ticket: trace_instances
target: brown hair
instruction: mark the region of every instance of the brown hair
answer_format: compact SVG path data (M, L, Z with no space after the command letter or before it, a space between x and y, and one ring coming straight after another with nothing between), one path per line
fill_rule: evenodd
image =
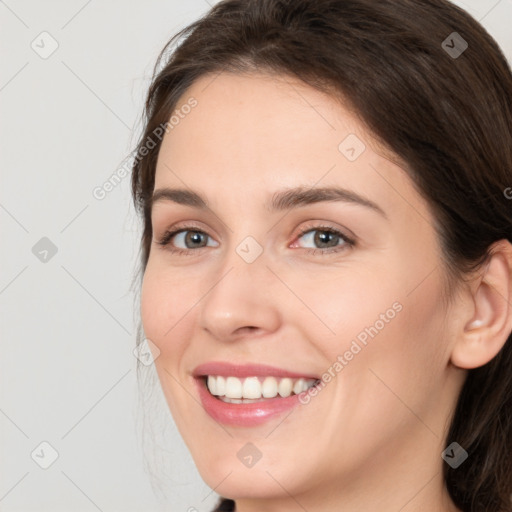
M260 71L292 76L341 100L353 110L376 139L407 165L407 171L416 187L432 208L450 282L455 284L488 261L492 243L505 239L512 242L512 204L504 190L512 185L512 73L503 52L483 27L463 10L443 0L226 0L219 2L207 14L175 35L159 56L145 106L145 129L137 148L141 149L157 128L168 121L183 94L194 81L207 73ZM448 434L447 445L456 440L470 456L457 470L444 463L444 479L454 503L465 512L512 512L512 334L503 349L490 363L468 372ZM145 270L152 240L151 203L160 140L150 153L133 164L132 189L134 204L143 216L141 271ZM461 55L450 51L461 49L460 36L469 45ZM224 499L218 510L228 510L234 503Z

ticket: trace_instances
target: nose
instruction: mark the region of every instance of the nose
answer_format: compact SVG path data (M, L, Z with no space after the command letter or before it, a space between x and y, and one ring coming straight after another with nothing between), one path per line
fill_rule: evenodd
M256 336L275 331L279 328L282 313L279 308L284 304L283 286L272 271L267 266L268 262L264 253L251 263L245 261L233 250L231 256L225 260L208 287L209 291L199 305L200 309L199 313L201 328L209 333L209 335L220 341L225 342L233 341L242 337Z

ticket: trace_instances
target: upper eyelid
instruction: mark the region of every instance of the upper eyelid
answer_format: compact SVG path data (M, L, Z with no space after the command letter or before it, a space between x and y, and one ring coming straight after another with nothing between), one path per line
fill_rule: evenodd
M203 228L201 221L188 221L180 221L172 225L172 227L164 227L159 229L155 229L155 223L152 224L152 232L154 233L158 231L164 232L182 230L192 230L203 231L206 235L210 229L209 227ZM335 222L331 221L315 219L317 220L309 220L303 221L300 225L312 223L306 228L301 228L301 230L308 229L321 229L321 228L339 231L349 237L357 237L351 230L344 226L340 227L330 224L336 224ZM230 228L229 231L233 231Z
M308 225L299 229L296 236L305 234L307 232L315 230L330 230L337 231L348 237L355 237L355 235L350 233L350 231L345 228L341 228L328 225L330 223L319 221L315 221L321 223L319 224ZM211 236L207 229L197 225L184 223L183 225L179 223L169 228L164 228L160 230L151 229L153 233L160 231L164 234L168 232L174 232L175 235L183 231L198 231L211 237ZM349 231L348 235L346 231Z

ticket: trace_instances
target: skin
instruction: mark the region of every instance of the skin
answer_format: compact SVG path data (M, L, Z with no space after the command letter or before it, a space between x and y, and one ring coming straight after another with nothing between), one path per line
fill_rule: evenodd
M501 244L486 271L468 280L448 306L442 301L444 263L428 205L418 193L404 169L390 160L358 119L332 98L287 76L221 74L201 77L183 96L179 105L194 97L199 104L164 137L157 164L155 188L170 187L193 189L207 199L209 208L205 211L167 201L156 202L151 213L154 238L142 285L141 312L145 334L161 352L154 362L170 411L204 481L219 494L237 500L237 511L322 511L367 512L456 511L443 484L441 452L446 448L446 432L468 368L480 366L496 355L512 329L510 304L512 255L510 244ZM307 405L299 405L291 413L252 428L221 426L202 409L191 373L197 365L210 361L269 364L289 370L321 376L349 347L359 333L376 322L397 301L403 307ZM350 189L380 205L387 218L357 203L324 202L270 214L263 205L277 190L302 185L308 188L335 185ZM331 254L312 234L300 237L300 229L326 225L355 236L356 245ZM156 243L167 229L191 223L205 235L199 249L180 235L174 238L174 247L188 250L188 255L174 254ZM352 163L337 148L348 134L355 134L367 149ZM248 235L257 240L264 252L248 265L235 250ZM242 464L236 453L249 441L263 454L251 469ZM343 239L335 239L326 246L343 246Z

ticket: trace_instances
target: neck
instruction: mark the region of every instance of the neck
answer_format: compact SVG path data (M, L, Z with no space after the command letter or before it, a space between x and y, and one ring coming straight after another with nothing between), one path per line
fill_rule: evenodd
M441 475L436 473L430 481L425 482L423 487L416 489L409 489L409 492L399 492L401 486L397 483L396 488L391 487L379 497L373 492L351 497L345 496L340 496L339 489L337 493L322 494L321 496L315 496L311 494L302 494L272 498L252 499L236 499L234 512L260 512L264 510L268 512L373 512L418 512L461 512L452 501L443 483Z
M331 475L325 472L310 477L308 488L293 488L293 482L288 482L269 471L269 492L266 496L236 499L236 512L304 512L367 512L442 512L460 512L451 499L446 488L443 475L443 461L440 455L441 451L439 440L423 439L431 437L429 430L423 429L414 438L418 444L414 446L404 439L397 445L391 445L374 454L357 469L352 469L348 475Z

